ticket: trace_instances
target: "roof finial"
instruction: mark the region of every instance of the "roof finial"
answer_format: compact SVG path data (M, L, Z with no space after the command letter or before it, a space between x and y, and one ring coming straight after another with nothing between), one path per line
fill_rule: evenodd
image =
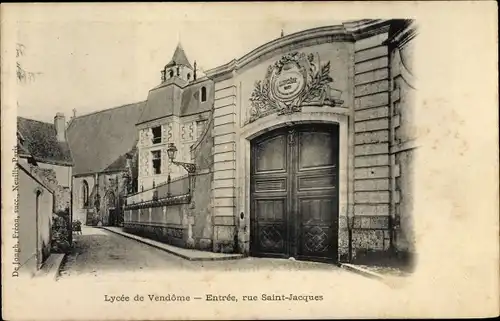
M197 64L195 59L194 64L193 77L195 81L197 78Z
M284 35L284 31L282 27L281 32L281 37L285 36Z

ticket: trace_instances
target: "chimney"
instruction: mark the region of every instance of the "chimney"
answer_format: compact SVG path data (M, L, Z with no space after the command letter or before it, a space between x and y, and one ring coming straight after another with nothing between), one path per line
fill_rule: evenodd
M57 141L60 142L64 142L66 139L65 135L66 123L64 114L58 112L54 118L54 124L56 132Z

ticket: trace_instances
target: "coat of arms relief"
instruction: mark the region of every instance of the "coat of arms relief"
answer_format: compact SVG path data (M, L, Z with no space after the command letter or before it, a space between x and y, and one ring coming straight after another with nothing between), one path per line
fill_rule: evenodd
M333 80L330 76L330 61L321 64L319 54L294 52L286 55L272 65L268 67L264 80L256 82L250 99L251 105L249 117L245 123L251 123L257 119L273 113L280 115L300 112L303 106L329 106L333 107L342 105L344 101L340 100L341 91L332 87Z

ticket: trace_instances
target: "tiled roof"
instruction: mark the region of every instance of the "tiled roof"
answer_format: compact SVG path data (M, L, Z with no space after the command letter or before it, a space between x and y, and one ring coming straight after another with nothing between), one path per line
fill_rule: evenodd
M72 120L67 130L67 135L74 161L73 175L101 172L112 169L118 169L126 164L120 159L123 155L132 150L136 143L137 139L137 134L135 126L145 106L145 101L131 104L109 109L94 113L77 117Z
M54 124L39 121L21 117L17 117L17 121L18 131L23 142L18 144L19 150L24 155L29 153L34 157L36 161L53 163L63 165L72 165L73 162L68 143L66 142L58 142L56 135L56 130Z
M183 65L188 67L191 69L193 69L180 43L179 43L176 48L172 58L170 62L165 67L169 67L177 65Z

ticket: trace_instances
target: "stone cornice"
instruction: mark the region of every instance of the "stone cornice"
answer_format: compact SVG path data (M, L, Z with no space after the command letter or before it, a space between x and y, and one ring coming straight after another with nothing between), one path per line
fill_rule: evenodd
M309 42L313 45L332 42L353 42L377 34L389 31L390 20L379 20L363 20L346 22L341 25L328 26L315 28L302 31L278 38L260 46L238 59L235 59L225 64L206 71L207 77L214 79L222 77L228 77L229 74L248 65L262 57L273 53L277 51L285 51L300 47L307 46Z
M385 42L385 44L395 46L399 48L403 48L406 44L416 36L418 32L417 23L413 20L409 20L405 26L391 35L389 37Z
M380 19L374 19L376 20L368 19L356 21L347 22L343 23L344 28L345 26L346 31L350 33L356 41L373 36L377 34L388 32L390 27L390 20Z

